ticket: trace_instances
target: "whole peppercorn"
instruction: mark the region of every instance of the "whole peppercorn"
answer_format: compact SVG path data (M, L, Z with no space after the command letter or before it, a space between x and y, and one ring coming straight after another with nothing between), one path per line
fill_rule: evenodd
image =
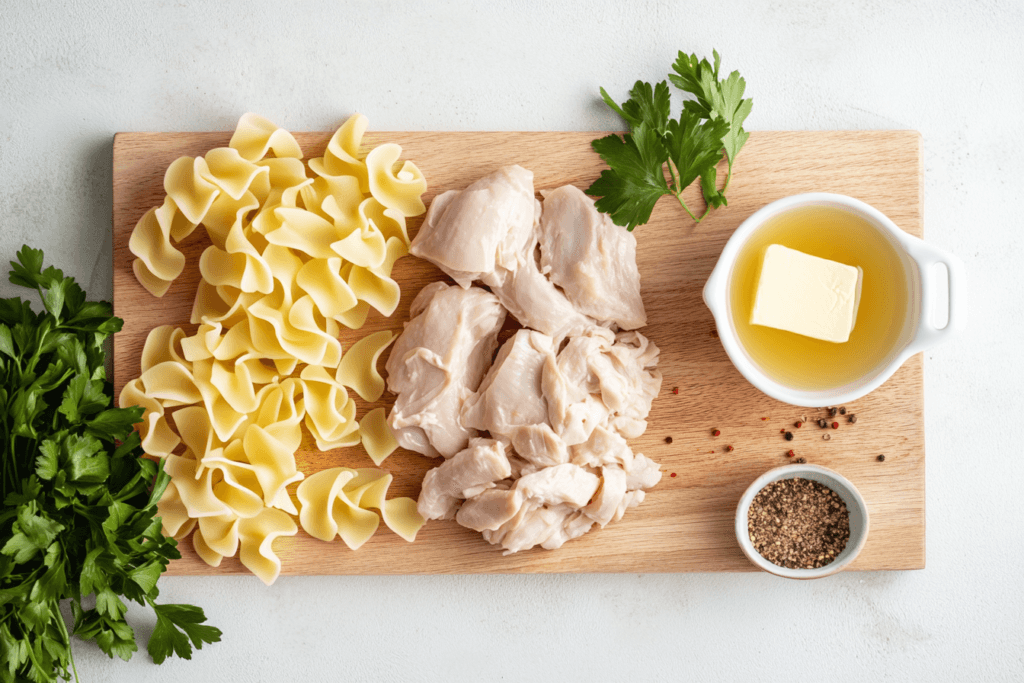
M787 457L791 457L795 456L795 454L794 450L790 450L786 453Z
M720 430L716 429L715 428L712 432L712 435L716 437L721 435L719 434L721 434Z
M841 407L839 410L840 415L846 415L847 413L847 411L845 407Z
M731 445L727 445L725 448L725 451L728 452L732 452L734 449L735 448Z
M885 460L885 456L884 454L880 454L877 458L878 461L880 462L884 462Z
M796 463L803 464L807 462L805 458L801 457L795 460Z
M832 422L832 424L831 425L833 429L838 429L839 425L840 424L836 421L837 422Z
M830 417L834 417L838 414L838 409L832 406L829 410L829 415Z
M824 419L819 419L818 422L819 427L824 428L828 427L827 426L827 421Z
M848 422L852 424L857 422L858 418L855 414L850 414L848 418Z
M784 436L785 440L789 441L793 441L794 436L792 432L787 431Z
M795 428L801 428L804 422L798 421L796 422L795 423Z
M665 438L665 443L667 444L671 444L673 441L673 437L669 436Z

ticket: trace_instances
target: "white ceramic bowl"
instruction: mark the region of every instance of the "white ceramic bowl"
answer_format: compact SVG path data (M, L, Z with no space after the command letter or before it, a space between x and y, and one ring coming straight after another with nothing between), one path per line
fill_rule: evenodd
M720 339L732 363L753 385L771 397L797 406L817 407L850 402L869 393L886 381L907 358L951 337L963 324L961 305L964 287L964 268L959 258L902 231L888 217L864 202L844 195L821 193L810 193L792 196L770 203L747 218L731 236L703 290L704 301L713 313ZM838 388L814 391L789 387L768 376L751 358L743 348L737 336L733 322L729 292L734 263L745 242L769 219L782 213L808 206L824 206L842 209L864 218L892 243L904 264L907 299L910 303L902 332L895 347L890 349L885 361L862 377ZM932 319L937 294L942 286L948 286L948 322L944 328L936 328ZM948 285L935 276L933 266L940 263L947 267Z
M819 466L808 464L792 464L773 469L762 475L751 484L741 498L737 508L735 520L735 531L738 543L746 556L753 564L763 570L782 577L797 579L809 579L825 577L842 570L856 558L866 542L869 530L869 516L867 507L860 493L851 482L835 471ZM757 552L749 538L748 525L748 512L754 498L764 487L773 482L792 478L802 478L818 482L834 491L845 503L849 512L850 536L846 546L833 562L816 569L793 569L780 566L767 560Z

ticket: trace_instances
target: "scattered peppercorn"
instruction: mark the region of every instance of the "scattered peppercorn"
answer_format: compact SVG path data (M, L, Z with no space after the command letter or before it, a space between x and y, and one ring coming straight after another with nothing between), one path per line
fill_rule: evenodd
M848 422L852 424L852 423L856 423L858 418L855 414L851 414L848 418Z
M671 444L673 441L673 437L669 436L665 437L665 443L667 444Z
M823 440L827 440L826 441L831 439L831 435L827 433L822 436Z
M673 394L678 394L679 392L679 388L677 387L673 387L673 391L672 389Z
M838 409L834 407L830 407L832 408L829 408L829 415L830 417L834 417L838 414Z
M671 478L672 476L673 478L677 476L674 472L670 474Z
M805 458L804 457L800 457L795 460L795 463L801 464L805 464L807 462Z
M716 429L715 428L712 432L712 435L716 437L721 435L719 434L721 434L720 430Z
M819 427L824 428L828 427L827 426L827 421L824 419L819 419L818 422Z
M801 428L803 424L803 422L802 421L798 421L795 423L795 427L797 428Z
M768 419L768 417L762 417L761 420L763 421L767 421Z
M847 413L847 411L845 407L841 407L839 410L840 415L846 415Z
M725 448L725 451L730 452L732 452L734 449L735 448L731 445L727 445Z
M839 425L840 424L836 421L834 422L832 422L831 427L834 429L838 429Z
M885 460L885 456L884 454L880 454L877 458L878 461L880 462L884 462Z
M794 436L792 432L786 431L784 435L785 440L789 441L793 441Z
M795 456L795 454L794 450L790 450L786 453L787 457L791 457Z

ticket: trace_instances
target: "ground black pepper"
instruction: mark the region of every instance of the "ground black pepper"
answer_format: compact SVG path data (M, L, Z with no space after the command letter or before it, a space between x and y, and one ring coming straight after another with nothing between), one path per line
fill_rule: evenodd
M849 539L849 513L844 501L833 491L820 483L801 478L779 480L767 485L753 498L748 514L748 531L751 541L758 553L771 562L782 567L803 569L818 568L831 563L844 549Z

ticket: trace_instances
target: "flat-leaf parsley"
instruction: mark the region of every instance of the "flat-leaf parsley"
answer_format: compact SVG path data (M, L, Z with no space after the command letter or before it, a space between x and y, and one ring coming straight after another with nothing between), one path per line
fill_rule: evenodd
M21 298L0 299L0 430L3 446L0 525L0 682L70 680L74 668L69 633L59 609L61 601L70 599L74 635L94 642L108 655L128 660L137 649L134 632L125 619L126 599L154 608L158 621L147 648L156 664L173 654L190 659L193 646L220 641L221 631L206 624L202 609L187 605L156 604L158 579L171 559L180 557L174 539L163 536L156 506L170 479L159 464L143 457L139 435L132 427L142 418L142 407L113 408L113 385L106 380L103 341L123 326L106 302L91 302L74 280L52 266L43 270L43 252L24 246L12 266L10 282L38 291L45 310L38 314ZM95 607L86 608L82 597L95 596Z
M630 99L619 106L602 87L601 94L605 102L629 124L630 132L621 136L614 134L593 141L592 146L609 167L586 191L597 198L596 208L611 215L614 222L630 230L649 221L654 205L663 195L674 195L694 221L699 222L712 208L727 204L725 193L731 180L734 161L749 136L742 124L752 109L752 99L744 99L745 81L736 70L723 80L719 78L720 55L714 50L714 64L680 51L668 80L696 99L685 101L678 119L672 118L669 87L665 80L654 85L638 80L630 92ZM700 177L707 208L697 217L682 198L683 189ZM717 189L717 165L725 156L728 168L723 188Z

